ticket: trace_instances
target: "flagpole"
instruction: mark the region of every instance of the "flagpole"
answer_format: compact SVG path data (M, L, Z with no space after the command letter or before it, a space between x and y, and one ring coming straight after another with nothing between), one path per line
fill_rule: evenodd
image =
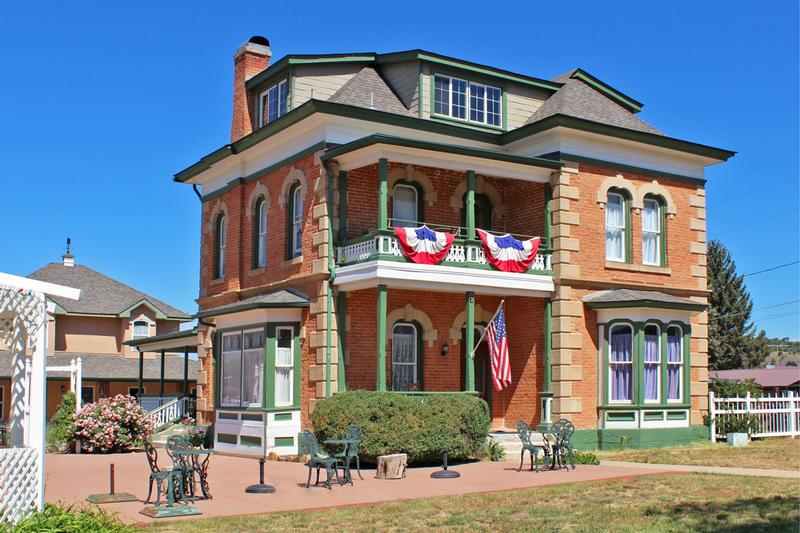
M470 352L470 357L474 358L474 354L484 338L489 327L503 307L505 302L504 298L500 303L497 309L487 325L483 330L481 336L475 344L471 353Z

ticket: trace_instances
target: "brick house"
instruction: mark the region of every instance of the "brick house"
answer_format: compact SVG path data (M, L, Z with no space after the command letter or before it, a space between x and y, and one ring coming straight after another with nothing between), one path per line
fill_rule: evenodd
M639 447L701 438L707 386L705 167L727 160L734 152L669 137L636 116L643 104L579 68L551 81L420 50L392 53L288 55L273 63L268 40L255 36L236 51L231 142L175 175L177 182L192 184L202 203L200 306L201 358L198 410L215 428L217 450L293 453L317 401L344 389L373 389L412 394L468 391L487 399L495 431L513 427L518 419L538 426L565 417L577 424L576 440L581 447L617 446L623 436ZM502 300L505 304L513 384L499 393L491 387L485 342L470 356L474 343ZM457 235L445 261L432 265L414 263L400 250L392 227L423 225ZM503 272L489 265L477 229L522 240L537 235L542 241L532 266L525 272Z
M178 395L184 391L184 377L188 376L188 387L195 388L198 363L190 360L185 373L183 355L165 354L163 367L159 355L151 352L141 354L143 364L139 364L140 354L125 342L156 335L173 334L179 331L180 324L192 320L189 315L151 296L76 262L73 254L67 251L60 263L49 263L27 277L33 279L81 289L81 298L77 300L55 297L49 299L54 311L48 315L47 367L67 367L80 357L82 366L82 403L91 403L99 398L122 394L144 394ZM11 419L11 377L13 373L13 357L9 349L0 342L0 420ZM46 417L52 417L70 385L69 372L51 371L48 375Z

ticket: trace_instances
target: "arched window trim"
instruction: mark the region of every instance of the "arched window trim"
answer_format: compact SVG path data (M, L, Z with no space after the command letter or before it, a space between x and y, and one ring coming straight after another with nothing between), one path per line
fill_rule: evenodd
M642 329L642 352L640 357L642 366L642 373L641 396L643 403L651 403L656 404L661 403L662 393L662 368L664 360L662 341L662 328L658 323L652 322L646 322ZM658 357L656 362L647 361L646 346L647 329L653 326L656 330L656 345ZM646 398L647 393L646 388L647 376L647 365L654 365L656 369L656 391L655 398Z
M666 251L667 249L666 244L667 240L666 227L666 202L664 198L660 196L651 194L646 194L642 201L642 264L649 266L655 266L666 267L667 263ZM655 202L658 207L658 247L657 245L658 260L654 262L646 262L644 257L645 245L644 240L645 227L644 229L645 213L648 202Z
M291 185L287 196L288 200L287 207L287 230L286 237L287 259L293 259L302 256L302 234L304 202L302 184L298 181ZM300 204L299 209L297 204L299 200Z
M492 231L493 229L494 207L492 202L488 195L484 193L476 193L474 194L475 204L475 222L476 228ZM484 208L488 209L488 215L489 227L484 227L479 221L479 204L484 203ZM466 228L466 205L467 193L465 192L462 196L461 223L461 228Z
M392 186L392 218L390 221L390 226L396 226L404 224L412 226L422 225L424 222L424 190L421 184L411 180L399 180ZM395 204L396 198L395 191L399 188L412 189L415 194L416 216L416 220L412 221L398 220L394 218L395 212Z
M266 267L267 251L268 210L266 198L262 196L256 200L253 212L253 268L257 269Z
M606 243L606 261L612 262L631 263L631 196L628 190L611 187L608 191L606 197L606 212L604 224L604 230L608 230L608 199L612 196L620 196L622 205L624 219L623 236L623 245L622 258L609 258L608 253L608 246Z
M214 268L214 279L223 279L225 276L227 240L227 222L225 213L220 213L217 217L215 227L215 245Z
M610 404L633 404L636 391L635 382L635 362L636 356L635 352L636 342L636 330L631 323L625 322L619 322L610 326L608 332L607 362L608 376L606 385L608 402ZM612 359L612 341L614 332L618 329L629 331L631 336L630 347L631 354L630 361L622 361L618 363ZM614 386L613 371L613 364L625 364L630 365L629 376L630 384L628 392L629 399L614 399L613 384Z
M151 323L148 321L143 319L143 316L132 321L131 332L131 339L134 340L149 337L150 335L150 329ZM142 326L143 324L146 329L146 334L137 334L136 331L137 326Z
M424 390L423 377L424 346L422 338L422 327L418 322L401 320L395 322L392 326L392 333L391 338L392 340L391 361L392 368L391 373L391 384L394 391L394 378L395 358L394 339L395 329L399 326L411 326L414 331L415 360L414 367L417 389L421 391Z

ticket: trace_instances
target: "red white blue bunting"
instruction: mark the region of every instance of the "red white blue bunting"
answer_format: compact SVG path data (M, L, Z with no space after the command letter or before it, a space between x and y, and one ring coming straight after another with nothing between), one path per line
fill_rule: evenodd
M425 225L415 228L409 227L393 227L397 237L401 248L407 257L416 263L423 264L437 264L442 261L447 254L454 241L454 234L450 233L434 231Z
M524 272L528 270L536 257L540 242L540 238L536 237L522 241L516 239L509 234L496 236L478 228L478 234L483 243L484 253L488 262L497 269L506 272Z

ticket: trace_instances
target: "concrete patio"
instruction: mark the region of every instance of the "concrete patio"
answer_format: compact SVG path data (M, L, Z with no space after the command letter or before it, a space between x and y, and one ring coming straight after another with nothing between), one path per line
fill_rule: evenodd
M277 511L290 511L472 493L490 492L585 481L594 481L664 473L651 467L613 466L580 466L574 471L516 472L516 462L483 462L460 465L453 468L461 473L461 478L438 480L428 477L438 468L412 468L404 480L376 480L374 470L363 470L364 481L355 476L354 486L334 486L331 491L321 486L307 489L303 486L308 472L302 464L271 461L266 462L267 482L275 486L278 492L270 495L246 494L243 488L258 481L258 462L253 459L227 456L213 456L209 468L209 479L213 499L194 504L203 513L200 518L263 513ZM82 502L90 494L107 493L109 489L109 465L114 462L116 474L116 492L129 492L142 500L146 495L149 470L143 453L108 455L48 455L46 465L46 498L48 502ZM117 511L121 520L130 523L147 523L153 520L139 513L144 506L140 501L103 505L103 509ZM167 465L165 453L159 460Z

